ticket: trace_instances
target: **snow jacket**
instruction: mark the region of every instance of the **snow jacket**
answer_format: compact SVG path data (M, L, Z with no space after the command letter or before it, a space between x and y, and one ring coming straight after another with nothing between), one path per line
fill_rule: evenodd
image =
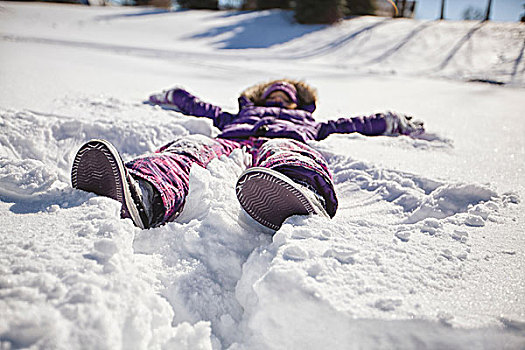
M380 113L365 117L342 118L321 122L317 122L312 115L316 108L316 92L305 83L287 80L296 86L298 94L298 109L289 109L278 107L265 106L261 98L262 94L266 88L274 82L256 85L245 90L238 99L239 107L239 112L235 114L223 111L222 108L202 101L184 89L175 89L170 91L169 103L175 105L183 114L211 118L215 127L223 132L217 137L233 139L243 139L251 137L284 138L289 138L304 142L311 140L321 140L334 133L352 133L356 132L365 135L381 135L387 130L387 124L384 115Z

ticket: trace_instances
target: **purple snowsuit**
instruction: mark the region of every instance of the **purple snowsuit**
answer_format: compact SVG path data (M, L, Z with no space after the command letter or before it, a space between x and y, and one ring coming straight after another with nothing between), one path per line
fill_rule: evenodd
M180 138L160 148L154 154L130 161L126 165L131 174L150 182L160 194L165 211L159 225L174 220L182 211L189 188L189 175L191 167L194 163L206 168L210 161L224 155L229 155L234 149L241 148L252 155L252 166L264 167L272 169L310 186L324 198L326 210L331 217L335 215L338 204L331 173L324 158L304 142L311 140L321 140L333 133L351 133L356 132L366 135L379 135L384 133L388 125L382 113L367 117L341 118L334 121L316 122L312 116L316 102L306 105L299 105L297 109L289 109L257 105L244 95L239 98L239 113L235 114L225 112L219 107L203 102L183 89L175 89L168 92L161 103L172 105L185 114L212 119L215 127L223 132L215 139L200 135L192 135Z

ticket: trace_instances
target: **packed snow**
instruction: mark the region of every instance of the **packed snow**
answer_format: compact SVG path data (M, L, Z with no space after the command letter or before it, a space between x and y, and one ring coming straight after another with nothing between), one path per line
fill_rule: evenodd
M369 17L348 19L334 26L306 26L292 23L293 14L285 11L246 12L164 11L149 8L93 7L30 3L1 2L0 15L0 349L340 349L525 349L525 180L524 63L525 27L518 23L431 21ZM310 145L325 155L333 172L340 204L335 219L293 216L275 233L261 226L242 211L233 187L247 160L240 150L211 163L208 169L193 167L187 206L177 221L155 229L141 230L119 217L119 202L70 188L70 169L75 152L87 139L102 138L113 142L125 161L153 150L176 137L190 134L217 135L209 121L142 103L150 93L181 85L205 100L236 112L236 97L247 86L281 77L303 79L319 90L319 106L315 114L320 120L392 110L408 113L425 122L427 133L420 138L349 135L335 135Z

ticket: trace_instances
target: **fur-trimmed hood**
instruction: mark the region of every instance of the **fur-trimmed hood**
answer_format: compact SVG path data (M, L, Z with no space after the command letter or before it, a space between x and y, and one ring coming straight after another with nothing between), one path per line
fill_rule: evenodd
M298 104L298 108L312 112L316 109L317 93L315 88L302 81L287 79L280 79L264 83L260 83L247 88L242 92L240 97L248 99L257 106L264 106L264 102L261 98L266 88L275 83L283 81L288 83L294 85L297 91Z

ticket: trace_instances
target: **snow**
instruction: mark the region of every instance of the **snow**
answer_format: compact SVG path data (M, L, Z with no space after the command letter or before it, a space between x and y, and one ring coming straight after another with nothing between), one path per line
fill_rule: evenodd
M525 226L524 195L525 133L523 91L525 80L523 54L525 30L519 23L440 22L366 17L347 20L333 27L293 25L290 12L167 12L144 8L100 7L2 2L0 9L0 242L0 347L50 349L313 349L452 348L521 349L525 347ZM210 122L141 103L149 94L171 86L183 86L206 100L236 111L236 96L247 86L283 76L304 79L319 89L320 102L316 115L320 120L391 110L402 111L425 121L428 133L421 138L337 135L309 144L324 154L333 172L341 207L333 220L317 217L291 217L276 234L257 224L241 210L234 193L234 183L244 167L245 156L239 151L211 163L208 169L193 168L187 206L178 221L153 230L139 230L128 220L120 220L118 202L70 188L71 161L81 144L94 137L110 140L127 160L151 151L178 136L194 134L217 135ZM498 81L506 85L486 84L469 80Z

